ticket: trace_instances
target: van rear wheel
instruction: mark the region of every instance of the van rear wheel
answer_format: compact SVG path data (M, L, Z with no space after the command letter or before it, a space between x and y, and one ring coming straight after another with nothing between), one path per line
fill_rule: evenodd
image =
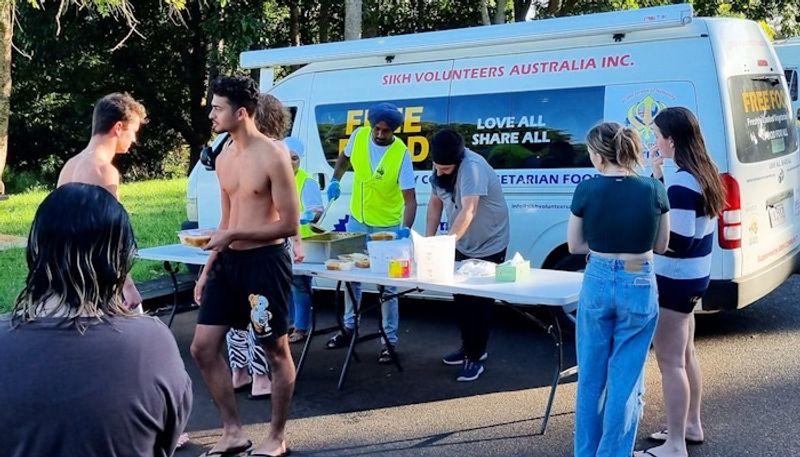
M558 260L551 268L556 270L581 272L585 270L586 264L585 256L581 255L567 255ZM575 327L577 311L577 304L563 306L556 311L563 331L571 333L575 333Z

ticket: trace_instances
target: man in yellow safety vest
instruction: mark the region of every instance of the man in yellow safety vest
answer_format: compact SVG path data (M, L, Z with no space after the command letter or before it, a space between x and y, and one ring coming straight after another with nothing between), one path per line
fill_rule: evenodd
M416 199L414 173L410 155L404 142L393 134L403 121L403 115L394 104L382 103L370 108L367 117L371 126L360 127L353 132L342 154L338 157L327 193L329 200L338 198L341 193L339 181L351 164L354 174L349 219L346 226L347 231L371 233L381 231L395 231L402 227L412 227L416 213ZM390 363L394 361L399 319L398 302L396 298L382 304L382 322L389 341L389 346L383 345L378 358L379 363ZM326 345L331 349L349 345L355 320L352 301L346 293L344 323L347 330L334 336ZM357 301L361 298L361 283L352 283ZM388 294L396 293L393 288L386 288Z

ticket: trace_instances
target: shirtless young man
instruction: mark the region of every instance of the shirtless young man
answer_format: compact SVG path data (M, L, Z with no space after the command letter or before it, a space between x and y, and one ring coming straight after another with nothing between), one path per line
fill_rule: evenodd
M116 154L125 154L136 141L136 136L141 124L146 123L146 109L127 93L112 93L98 100L93 111L92 136L87 147L78 154L68 160L60 172L57 187L73 182L92 184L103 187L119 200L120 173L112 163ZM143 299L129 275L123 287L123 298L126 305L132 309L140 305Z
M223 419L223 436L206 455L238 455L251 449L251 442L244 436L227 361L220 349L229 328L245 329L251 320L272 368L271 429L265 440L250 452L254 456L288 456L284 435L295 379L294 366L288 343L288 305L291 294L292 268L285 240L298 232L299 205L289 156L281 146L258 132L253 117L258 99L258 90L253 79L238 77L220 77L212 83L212 109L209 116L216 132L229 132L233 141L217 158L216 169L221 189L222 214L219 229L213 233L205 249L212 251L195 289L195 298L200 305L197 325L191 350Z

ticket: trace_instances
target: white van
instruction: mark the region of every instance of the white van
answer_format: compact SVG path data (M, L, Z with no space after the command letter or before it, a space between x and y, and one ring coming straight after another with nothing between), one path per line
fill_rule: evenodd
M798 97L798 71L800 71L800 37L795 37L790 39L776 42L774 44L774 48L783 68L789 90L792 103L792 112L794 113L798 128L800 128L800 97Z
M723 175L728 194L726 207L721 216L713 255L712 284L701 309L710 310L743 308L773 290L795 271L800 243L800 160L787 87L774 50L755 22L726 18L695 18L690 4L662 7L325 44L245 52L240 56L243 69L260 69L261 89L274 95L290 108L293 116L292 133L307 145L303 166L325 187L329 182L334 162L353 130L366 122L369 107L389 100L401 108L406 120L397 132L411 150L416 173L419 208L414 228L423 232L430 187L431 162L427 137L447 125L462 133L471 149L483 155L496 170L505 189L511 217L511 253L519 251L538 268L582 269L583 258L567 254L566 228L572 194L578 183L593 176L584 137L592 126L606 119L636 127L648 145L654 144L652 121L661 108L684 105L698 115L708 146ZM198 164L191 174L189 197L201 227L215 226L219 219L219 192L215 175ZM324 224L342 230L348 217L352 172L342 179L342 196L332 207ZM303 64L301 68L273 84L273 67Z

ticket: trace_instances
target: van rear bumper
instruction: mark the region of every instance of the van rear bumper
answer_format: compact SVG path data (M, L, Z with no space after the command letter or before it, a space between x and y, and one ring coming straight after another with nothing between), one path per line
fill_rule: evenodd
M800 264L800 246L772 264L752 274L732 280L712 280L702 302L702 309L706 311L733 310L746 307L774 290L793 274L798 271Z

